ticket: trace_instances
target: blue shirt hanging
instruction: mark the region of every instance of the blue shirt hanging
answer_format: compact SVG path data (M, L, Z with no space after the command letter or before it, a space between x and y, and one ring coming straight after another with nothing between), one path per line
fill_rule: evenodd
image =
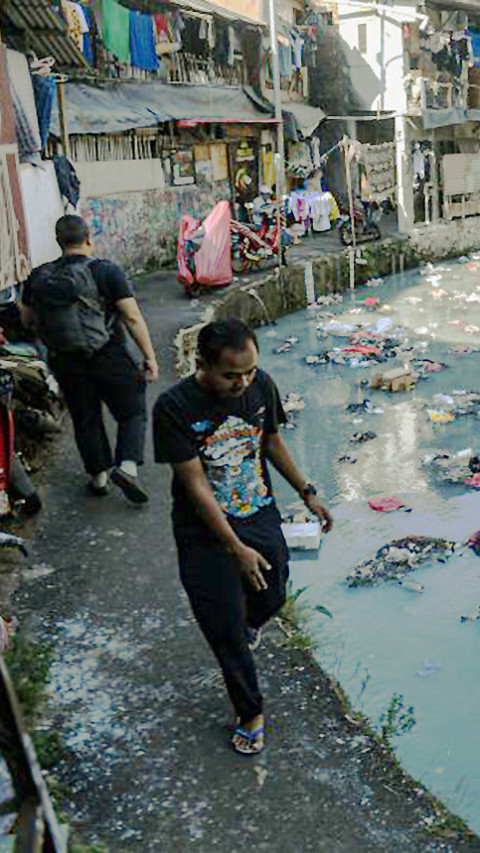
M157 71L159 66L159 61L155 51L155 46L153 24L151 15L131 10L129 15L130 31L130 43L131 65L146 71Z

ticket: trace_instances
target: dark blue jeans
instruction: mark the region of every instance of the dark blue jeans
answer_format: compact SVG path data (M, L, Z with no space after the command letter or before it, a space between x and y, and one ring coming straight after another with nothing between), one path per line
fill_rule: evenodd
M112 338L101 350L89 357L82 354L60 353L50 354L49 363L62 391L73 422L76 442L86 470L92 476L125 460L132 460L139 464L143 463L146 422L146 384L144 375L120 342ZM117 424L117 438L114 458L106 432L102 412L102 402L106 405Z

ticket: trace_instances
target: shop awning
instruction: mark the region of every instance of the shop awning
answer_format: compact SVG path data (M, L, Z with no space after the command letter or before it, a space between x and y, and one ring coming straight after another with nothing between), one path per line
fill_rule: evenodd
M130 129L150 127L171 120L182 120L192 123L219 122L272 122L273 118L259 109L241 88L225 86L166 84L156 81L142 83L124 81L92 84L72 82L65 84L68 130L69 134L119 133ZM50 131L53 135L60 135L57 106L52 115Z
M282 105L282 113L286 113L292 116L296 125L297 131L299 131L304 140L312 135L320 122L326 118L326 114L319 108L304 103L290 102L284 102Z
M303 103L287 101L282 101L282 117L285 124L285 132L286 136L298 142L299 137L303 140L312 135L319 123L326 118L326 114L319 108ZM275 108L271 100L267 100L250 86L245 86L245 91L254 104L262 111L269 113L273 116Z

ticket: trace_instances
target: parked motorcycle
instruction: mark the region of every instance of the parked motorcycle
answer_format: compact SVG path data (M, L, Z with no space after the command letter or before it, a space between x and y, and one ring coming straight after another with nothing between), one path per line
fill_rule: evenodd
M252 270L261 268L264 263L278 258L279 246L279 231L276 207L273 204L265 207L260 228L254 228L251 206L247 204L245 208L249 214L252 224L232 220L231 226L232 230L232 265L234 272L241 274ZM286 265L287 244L290 240L289 236L282 230L282 264Z
M382 207L375 202L356 202L354 205L354 219L355 239L357 243L377 240L381 239L381 232L379 227L379 223L382 217ZM340 206L340 216L337 222L341 242L347 246L351 246L353 242L353 232L350 211L349 207Z
M243 274L253 269L259 269L265 261L271 261L278 252L278 226L271 228L266 224L257 232L244 223L232 219L231 225L232 243L232 266L235 273Z

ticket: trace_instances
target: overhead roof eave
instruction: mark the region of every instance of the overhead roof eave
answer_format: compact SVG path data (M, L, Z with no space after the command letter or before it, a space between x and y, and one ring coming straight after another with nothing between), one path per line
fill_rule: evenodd
M480 17L480 2L473 0L426 0L426 7L429 8L462 11L475 16Z
M121 133L138 128L154 127L159 124L170 121L187 122L191 124L210 123L270 123L274 120L271 113L266 113L253 103L241 87L176 84L166 84L159 81L111 81L103 83L67 82L65 89L65 97L68 127L70 135L83 134L110 134ZM53 136L60 136L58 105L54 105L50 129Z
M2 37L8 47L21 52L32 50L39 56L52 55L56 61L57 68L66 69L76 68L91 69L83 54L68 35L66 26L50 7L48 0L4 0L1 16Z
M178 7L186 11L189 9L196 13L208 14L223 18L230 21L234 21L255 26L266 27L266 22L240 14L236 11L206 0L118 0L121 4L131 9L151 13L162 11L166 4Z

